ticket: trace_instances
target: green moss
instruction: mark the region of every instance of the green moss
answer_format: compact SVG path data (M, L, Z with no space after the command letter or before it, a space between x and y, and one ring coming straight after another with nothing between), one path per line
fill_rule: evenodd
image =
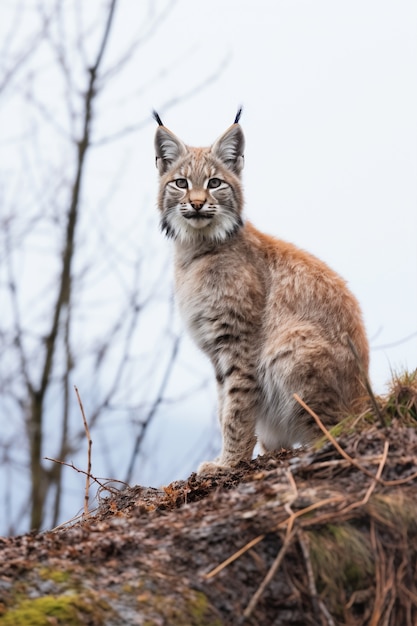
M70 578L70 571L57 570L45 567L39 570L39 575L42 580L50 580L58 584L60 584L68 582Z
M315 578L318 590L325 595L329 605L336 614L343 612L343 607L340 603L342 598L349 596L355 591L366 588L372 578L374 571L373 557L369 537L351 524L328 525L307 533L310 541L310 554Z
M6 611L0 618L0 626L49 626L52 622L58 626L78 626L83 623L87 623L85 620L86 616L89 624L99 626L104 623L103 619L94 606L88 603L74 594L54 596L50 595L33 599L26 599L21 601L14 607Z
M195 592L195 596L188 601L188 608L190 615L190 623L193 626L221 626L222 622L216 618L210 617L210 613L212 613L208 600L204 593L200 592Z
M402 532L405 536L410 532L413 536L417 531L417 504L415 498L407 495L404 492L398 491L385 494L374 494L366 505L366 509L373 519L377 520L383 524L395 528L398 532Z
M149 618L144 622L144 626L155 626L160 623L163 617L170 626L204 626L222 626L223 622L216 616L217 612L213 609L204 593L186 589L182 595L183 602L178 603L178 599L171 596L153 595L142 594L139 602L148 604L149 608L145 613L154 613L155 620Z

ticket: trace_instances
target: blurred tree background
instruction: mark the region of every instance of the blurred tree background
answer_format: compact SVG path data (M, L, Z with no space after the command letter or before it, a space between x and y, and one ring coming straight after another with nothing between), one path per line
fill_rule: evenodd
M128 169L137 166L134 153L143 150L141 131L152 123L150 112L141 105L144 92L163 83L171 61L167 59L165 67L153 67L146 51L146 42L158 34L158 27L175 8L175 2L142 2L140 22L125 31L130 6L116 0L89 3L58 1L9 3L7 23L3 23L0 77L2 127L0 153L4 166L0 179L0 343L0 464L3 475L0 497L4 514L0 534L53 527L65 519L65 499L71 489L71 470L44 457L85 464L86 438L73 387L79 387L93 441L93 471L128 482L135 478L135 469L146 445L145 433L164 401L175 402L165 394L178 356L180 339L173 320L167 253L160 254L155 199L142 196L143 172L136 171L137 186L128 196L122 191ZM159 104L163 110L201 89L218 74L219 69L177 96L169 93ZM152 146L146 144L146 155L153 160Z

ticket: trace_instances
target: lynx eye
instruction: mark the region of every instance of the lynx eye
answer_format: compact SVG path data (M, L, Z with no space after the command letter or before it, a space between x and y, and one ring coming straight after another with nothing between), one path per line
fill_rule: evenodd
M209 180L207 186L209 189L213 189L218 188L221 184L222 181L218 178L212 178L210 179Z
M184 178L180 178L175 180L175 183L178 188L184 189L188 188L188 181Z

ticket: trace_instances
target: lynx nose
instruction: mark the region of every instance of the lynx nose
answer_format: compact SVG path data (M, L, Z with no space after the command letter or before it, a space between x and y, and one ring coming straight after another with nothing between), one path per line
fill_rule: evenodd
M205 203L205 200L195 200L191 202L190 203L193 209L197 212L198 212L201 210Z

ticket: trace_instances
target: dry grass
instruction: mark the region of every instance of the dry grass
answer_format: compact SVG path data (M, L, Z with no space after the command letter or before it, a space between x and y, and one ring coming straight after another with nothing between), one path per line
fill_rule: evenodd
M366 412L346 418L330 431L323 427L323 436L315 447L302 451L280 451L208 477L193 474L185 481L176 481L161 489L140 487L128 488L101 501L98 512L63 530L1 541L3 580L11 582L19 571L19 585L25 584L32 598L39 593L33 555L45 568L80 571L89 588L111 594L116 581L121 581L118 590L118 612L128 616L132 600L127 590L141 585L135 596L143 599L133 608L144 624L162 611L159 598L169 598L165 611L181 606L190 593L204 598L204 612L215 618L208 622L199 617L171 619L163 623L211 624L257 626L261 624L307 626L417 626L417 373L395 376L387 395L374 398ZM142 598L158 598L157 607ZM130 623L123 617L114 624ZM13 607L10 597L5 605Z

